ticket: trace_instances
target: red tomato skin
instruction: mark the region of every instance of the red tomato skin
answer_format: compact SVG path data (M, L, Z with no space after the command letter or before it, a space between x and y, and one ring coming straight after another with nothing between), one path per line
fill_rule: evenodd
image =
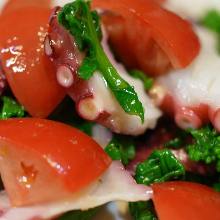
M2 161L0 161L0 169L3 174L2 178L13 204L20 205L36 203L53 199L56 194L67 195L71 196L74 193L79 191L98 179L109 166L111 162L111 160L101 147L91 138L80 131L74 128L61 123L44 119L28 118L18 119L0 120L0 160L2 155ZM40 178L40 184L38 179L34 180L30 188L31 189L23 189L18 179L18 174L22 170L14 169L13 165L18 163L22 169L26 173L31 166L36 175L36 178ZM46 200L41 193L38 198L29 198L28 196L33 188L37 190L32 194L36 195L41 190L49 191L55 187L52 183L62 184L61 192L53 192L53 190ZM14 180L11 182L7 181L8 175L5 170L5 165L9 166L8 170L12 170L14 172L14 176L9 177ZM23 200L24 195L30 199L29 202ZM35 180L40 187L42 188L38 189L35 186ZM17 196L11 189L17 189ZM12 155L15 161L10 161L11 155ZM45 182L41 177L45 178L45 181L51 180L49 182ZM16 154L21 160L16 159ZM7 152L11 153L7 156ZM47 188L49 183L49 189Z
M153 185L153 200L158 216L160 220L206 220L210 219L215 220L220 220L220 211L219 213L220 205L220 193L216 192L212 189L204 185L188 182L174 181L176 182L167 182Z
M2 11L1 14L4 14L9 13L13 11L16 11L18 9L31 6L38 7L42 7L40 8L44 7L47 8L47 9L51 7L51 0L30 0L32 1L28 0L8 0L4 6Z
M102 21L105 27L108 34L110 44L113 50L117 56L123 63L129 69L139 69L151 76L156 76L161 75L168 72L171 68L171 63L167 56L164 52L155 41L152 37L150 31L145 30L143 35L143 29L142 25L138 24L130 19L130 21L123 19L123 17L114 15L108 13L102 15ZM132 26L135 26L135 34L130 34Z
M200 43L198 38L194 32L191 25L189 23L173 13L164 9L154 1L150 0L123 0L117 1L111 0L107 1L95 0L91 2L93 8L100 8L121 16L126 19L127 26L126 29L126 37L130 37L127 43L128 38L120 42L125 47L131 47L135 57L137 55L139 60L142 55L144 57L143 52L146 52L145 46L150 48L155 54L155 48L151 48L152 42L149 46L149 33L153 39L165 53L168 57L174 68L183 68L189 65L198 54L200 50ZM146 34L146 40L144 37Z
M10 13L3 14L0 18L0 29L4 30L0 36L1 54L1 59L4 70L11 89L18 100L32 116L39 117L47 117L63 99L65 95L65 91L58 83L56 79L55 69L49 59L45 56L43 47L44 37L48 28L47 24L51 11L43 6L41 7L33 7L31 6L18 9Z

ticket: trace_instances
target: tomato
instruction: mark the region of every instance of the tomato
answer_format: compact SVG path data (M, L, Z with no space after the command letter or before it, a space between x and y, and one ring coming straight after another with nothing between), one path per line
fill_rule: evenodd
M117 16L112 14L102 14L102 20L107 30L109 37L109 42L114 51L119 59L125 64L128 69L138 69L142 70L150 75L155 76L162 74L168 71L171 67L170 61L167 56L154 40L151 36L151 34L146 31L143 35L142 25L135 25L131 23L129 24L128 20L124 20L121 16ZM130 34L130 28L126 28L129 26L135 26L136 28L134 33Z
M30 0L32 1L28 0L8 0L3 9L2 14L4 13L4 14L18 9L21 8L23 8L29 6L42 7L49 8L51 4L51 0Z
M179 182L167 182L160 184L156 184L152 185L154 194L153 196L153 200L158 216L160 220L205 220L209 219L216 220L220 220L220 211L219 213L220 205L220 193L216 192L212 189L206 186L195 183L185 182Z
M37 204L41 202L53 201L59 199L64 199L73 196L75 192L83 189L94 181L107 169L111 162L111 160L101 147L91 138L80 131L64 124L44 119L27 118L23 119L0 120L0 171L2 180L10 198L12 204L17 206L24 205Z
M94 0L92 6L94 8L100 8L106 11L103 15L103 21L109 34L111 44L119 57L126 63L129 68L136 68L141 69L151 75L157 75L165 72L172 66L175 68L183 68L189 65L198 54L199 53L200 45L198 38L189 23L173 13L164 9L153 0L122 0L118 1L110 0L106 1L100 0Z
M30 6L28 7L20 8L12 12L4 13L0 18L0 29L3 30L0 35L1 57L2 64L9 84L14 94L18 100L32 116L41 117L47 117L61 101L65 95L64 89L57 83L55 69L51 62L44 53L43 41L48 28L47 24L50 14L50 9L43 7L34 7Z

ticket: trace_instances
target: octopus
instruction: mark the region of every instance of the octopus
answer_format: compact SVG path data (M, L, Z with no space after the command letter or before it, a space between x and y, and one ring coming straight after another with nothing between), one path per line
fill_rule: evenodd
M174 118L175 121L178 126L183 129L192 128L198 128L205 124L210 123L214 126L217 131L220 131L220 103L218 98L220 95L219 90L220 80L219 76L220 64L220 57L216 47L217 43L217 39L214 34L199 26L195 26L196 33L199 37L201 44L201 50L199 56L195 59L191 65L184 69L180 70L171 70L165 75L157 78L154 86L150 92L155 101L160 108L169 115Z
M145 132L147 128L153 129L156 125L157 119L162 115L159 109L155 107L153 102L146 92L142 83L141 80L132 78L127 72L123 65L117 62L111 52L107 42L107 35L103 26L103 36L102 45L106 54L111 62L120 74L128 83L134 87L137 94L144 107L145 115L144 123L136 116L125 113L107 86L100 72L96 71L90 79L86 81L79 78L77 71L85 55L83 52L79 51L73 37L58 23L57 14L60 8L59 7L54 10L49 23L49 31L44 43L45 53L52 61L56 68L56 74L58 83L65 88L67 93L75 102L77 111L81 117L87 120L97 122L117 133L121 133L131 135L139 135Z

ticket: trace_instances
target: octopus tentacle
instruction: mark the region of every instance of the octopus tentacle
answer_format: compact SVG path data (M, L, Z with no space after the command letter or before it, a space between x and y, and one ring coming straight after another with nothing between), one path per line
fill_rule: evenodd
M198 128L202 126L204 124L208 123L210 118L209 115L209 109L208 105L204 104L195 105L189 106L181 104L177 99L175 99L174 95L169 93L166 89L159 85L155 85L150 93L152 98L154 99L156 104L166 113L172 117L173 117L176 123L179 127L183 129L192 128Z
M201 51L199 55L192 65L185 69L176 71L170 71L167 75L158 78L154 87L150 93L156 104L162 108L163 110L174 118L178 126L185 129L188 128L198 128L210 122L215 127L217 131L220 131L220 112L219 91L220 79L219 75L220 63L220 57L216 49L216 39L214 35L201 27L194 27L201 41Z
M107 43L107 37L103 27L103 39L102 44L105 51L111 62L115 67L123 78L130 84L135 87L135 90L148 114L145 116L145 120L143 124L137 116L126 114L108 87L101 74L97 70L90 79L86 81L81 79L77 72L85 56L85 54L79 50L74 39L67 30L62 27L58 22L57 15L60 9L61 8L56 8L51 16L48 35L46 37L44 42L45 46L45 54L49 57L56 67L56 74L58 83L65 88L68 95L73 99L76 104L76 108L80 116L84 119L97 122L109 128L115 132L124 134L137 135L144 133L147 128L154 128L157 120L161 114L159 110L154 105L151 99L150 99L145 91L143 84L140 80L130 77L124 67L115 61Z

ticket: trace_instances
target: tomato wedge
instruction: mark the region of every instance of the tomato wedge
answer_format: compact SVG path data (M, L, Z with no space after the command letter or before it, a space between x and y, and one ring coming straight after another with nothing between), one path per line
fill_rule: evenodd
M55 71L54 67L48 58L44 54L44 50L43 46L44 38L48 28L47 24L50 16L50 9L38 6L28 6L3 14L0 18L0 30L3 30L0 36L1 54L0 58L10 86L14 94L18 100L32 116L41 117L47 117L61 101L65 95L64 89L57 83Z
M219 220L220 218L220 211L219 213L220 205L220 193L216 192L212 189L206 186L195 183L185 182L174 182L167 182L160 184L156 184L152 186L154 194L153 200L159 219L162 220L208 220L206 219Z
M198 38L189 23L173 13L163 8L153 0L122 0L118 1L112 0L105 1L101 0L93 0L92 8L99 8L108 12L103 15L103 21L107 28L113 48L114 48L122 60L129 66L139 68L152 75L157 75L165 72L169 68L171 63L174 68L183 68L189 65L198 54L199 53L200 45Z
M21 8L23 8L29 6L42 7L49 8L51 4L51 0L30 0L32 1L28 0L8 0L6 4L5 4L3 9L2 14L4 13L4 14L18 9Z
M111 160L101 147L92 139L80 131L64 124L44 119L26 118L24 119L12 119L0 121L0 171L3 182L13 205L19 206L23 205L38 204L41 202L53 201L59 199L64 199L71 196L94 181L107 169L111 162Z

